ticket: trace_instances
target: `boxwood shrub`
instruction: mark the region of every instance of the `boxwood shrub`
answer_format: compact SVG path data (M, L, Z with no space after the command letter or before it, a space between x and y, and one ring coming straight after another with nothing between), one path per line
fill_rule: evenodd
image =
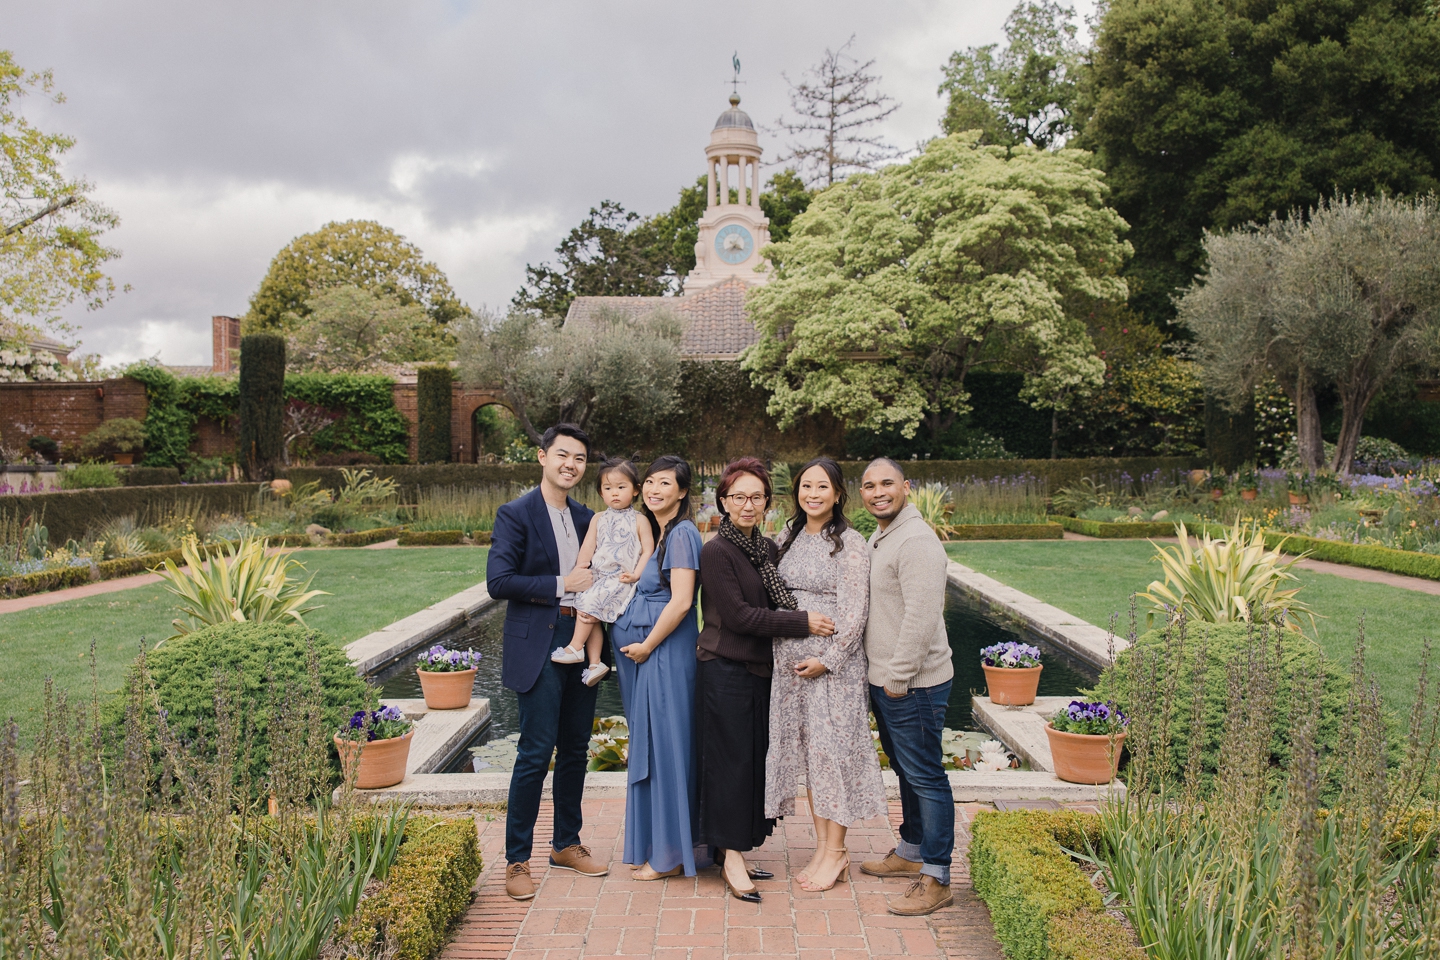
M399 526L377 528L351 533L342 533L332 534L326 538L326 544L333 546L365 546L396 538L403 532L404 528Z
M1226 672L1231 664L1245 664L1252 644L1259 642L1262 633L1243 623L1215 624L1192 622L1187 625L1181 668L1162 667L1160 672L1173 671L1174 701L1171 725L1172 775L1179 775L1189 751L1194 671L1203 634L1206 654L1204 705L1205 742L1200 755L1205 779L1212 777L1217 770L1219 747L1229 703ZM1291 714L1297 674L1322 675L1324 688L1319 742L1323 755L1340 748L1339 735L1351 686L1350 674L1326 656L1317 643L1296 630L1281 630L1281 675L1275 703L1271 749L1271 765L1284 765L1290 757ZM1129 711L1142 701L1153 701L1155 692L1142 689L1143 681L1135 680L1133 666L1138 649L1160 658L1166 647L1165 630L1156 629L1139 636L1135 646L1117 655L1115 664L1103 672L1092 694L1099 700L1114 700ZM1274 644L1274 630L1263 632L1269 644Z
M1177 526L1172 522L1103 522L1070 517L1056 517L1057 521L1065 530L1101 539L1141 539L1176 536Z
M407 531L400 534L398 539L400 546L424 546L457 545L463 541L464 533L460 530L445 530L441 531Z
M996 936L1009 960L1051 960L1057 958L1124 960L1144 960L1144 954L1118 922L1105 913L1099 893L1061 847L1079 851L1101 844L1100 818L1094 814L1022 810L1001 813L982 810L974 820L968 856L974 890L989 908Z
M451 926L461 917L471 900L471 889L482 868L474 819L468 816L454 819L413 816L408 821L405 836L384 883L363 901L341 937L369 952L378 949L385 956L401 960L427 960L439 951Z
M327 731L338 730L343 720L360 707L375 708L379 692L360 677L337 639L294 625L246 622L215 625L165 642L147 655L148 670L161 708L167 711L169 726L178 739L208 758L213 758L216 718L215 698L218 681L233 692L235 708L245 721L248 735L248 772L254 794L261 795L270 763L269 732L279 701L309 688L308 651L312 645L317 655L322 691L323 722ZM102 716L106 730L124 729L127 684L103 705ZM332 766L338 782L339 765L332 752Z

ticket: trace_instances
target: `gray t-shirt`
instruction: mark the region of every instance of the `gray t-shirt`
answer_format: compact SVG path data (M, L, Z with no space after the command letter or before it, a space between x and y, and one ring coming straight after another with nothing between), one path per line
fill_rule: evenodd
M564 584L564 577L574 569L580 548L580 544L568 505L563 509L557 509L547 503L546 506L549 513L558 551L561 574L557 579L557 595L563 605L572 606L576 595L565 591Z

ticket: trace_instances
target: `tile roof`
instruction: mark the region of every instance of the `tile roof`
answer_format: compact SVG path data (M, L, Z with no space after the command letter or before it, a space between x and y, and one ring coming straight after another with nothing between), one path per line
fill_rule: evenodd
M629 317L639 317L665 306L671 307L686 321L680 347L680 354L687 359L732 359L759 339L758 333L745 315L744 303L749 287L741 278L733 277L722 282L680 297L578 297L571 303L565 323L588 323L603 309L619 312Z

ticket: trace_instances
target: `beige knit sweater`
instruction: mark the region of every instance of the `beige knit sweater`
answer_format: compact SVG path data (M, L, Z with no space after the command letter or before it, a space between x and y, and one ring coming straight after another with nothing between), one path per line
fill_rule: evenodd
M941 543L914 505L907 504L886 528L871 535L870 608L865 634L865 648L869 663L869 682L897 695L914 688L930 687L952 679L954 675L948 638L943 619L948 559Z

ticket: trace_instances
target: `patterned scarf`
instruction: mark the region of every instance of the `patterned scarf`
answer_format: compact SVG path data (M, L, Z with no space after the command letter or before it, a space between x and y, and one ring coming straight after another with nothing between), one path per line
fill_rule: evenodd
M785 584L776 567L769 558L764 539L758 528L753 528L748 536L740 531L727 515L721 518L720 536L733 544L743 552L760 575L768 596L777 609L795 610L799 607L795 596Z

